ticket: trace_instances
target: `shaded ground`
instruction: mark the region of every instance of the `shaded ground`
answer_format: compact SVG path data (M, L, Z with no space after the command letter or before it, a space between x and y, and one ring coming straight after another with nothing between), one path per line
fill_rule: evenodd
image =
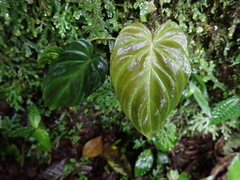
M0 167L0 180L33 180L50 179L52 180L57 179L62 176L62 170L64 166L69 163L70 157L79 160L82 155L82 148L87 141L101 135L102 136L103 144L111 144L120 138L122 139L129 138L119 131L119 127L113 125L112 129L103 129L101 125L102 124L90 123L98 118L98 114L92 113L93 114L81 115L81 122L83 122L83 126L79 136L82 138L75 144L73 146L68 138L63 138L52 147L52 151L48 154L48 162L42 163L39 166L39 158L42 158L41 154L36 154L36 156L27 157L25 154L24 164L21 168L12 155L6 155L5 160L1 160ZM218 180L225 179L227 167L233 157L233 155L224 158L221 148L225 142L221 136L217 141L212 141L211 136L202 137L199 133L193 137L188 137L184 136L180 138L178 142L171 152L167 152L171 162L165 166L164 170L166 173L168 167L176 169L180 172L185 171L193 180L202 178L213 174ZM77 180L78 178L77 173L82 172L86 174L89 180L102 180L100 179L111 180L120 179L121 175L108 166L106 161L101 156L97 156L88 164L73 168L70 174L66 179L69 180ZM14 143L20 148L26 147L24 153L27 153L27 148L31 147L29 143L17 138L18 139L11 139L12 143ZM132 144L128 145L129 151L133 153L128 159L133 167L135 161L140 152L131 148ZM77 113L71 113L72 121L69 127L76 125L76 123L80 121L79 114L83 114L81 111ZM13 113L10 108L4 105L0 106L1 115L8 115L9 113ZM147 180L144 176L136 179L138 180ZM24 113L22 118L26 118ZM20 145L24 142L24 146ZM45 119L49 121L51 119ZM106 168L109 172L107 173Z

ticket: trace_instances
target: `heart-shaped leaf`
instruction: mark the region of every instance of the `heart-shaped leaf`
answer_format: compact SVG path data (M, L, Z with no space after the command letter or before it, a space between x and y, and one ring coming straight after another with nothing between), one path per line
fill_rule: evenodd
M100 56L96 54L93 54L93 48L92 44L88 41L84 39L80 39L75 41L71 43L69 48L63 53L52 63L48 72L44 80L43 87L43 96L45 103L51 110L61 106L74 106L79 105L81 101L102 85L105 80L107 76L108 68L108 63Z
M110 74L114 88L121 105L122 109L138 131L139 131L149 139L153 137L157 134L166 118L173 108L175 108L179 101L183 90L188 80L191 73L191 67L188 59L187 42L187 38L186 36L176 23L169 21L160 26L153 35L147 27L140 23L133 23L127 26L120 32L111 55L110 68Z

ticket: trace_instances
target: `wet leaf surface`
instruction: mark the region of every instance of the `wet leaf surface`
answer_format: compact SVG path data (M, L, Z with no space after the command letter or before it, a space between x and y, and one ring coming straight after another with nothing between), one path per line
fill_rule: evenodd
M153 164L154 159L151 149L147 149L143 151L139 156L135 164L135 177L137 177L143 175L150 170Z
M70 107L77 106L94 91L100 87L106 79L108 71L108 65L107 61L97 54L93 53L93 46L88 40L80 39L72 42L67 50L51 63L49 70L44 79L43 88L43 96L46 107L47 106L52 110L58 107L65 106Z
M126 26L119 34L111 55L110 66L110 74L113 86L122 108L127 117L133 124L136 129L150 140L155 136L160 129L163 123L173 108L175 108L179 101L183 90L188 81L189 77L191 73L191 69L188 57L187 37L177 24L168 20L167 22L163 24L152 34L150 30L144 25L140 23L133 23Z

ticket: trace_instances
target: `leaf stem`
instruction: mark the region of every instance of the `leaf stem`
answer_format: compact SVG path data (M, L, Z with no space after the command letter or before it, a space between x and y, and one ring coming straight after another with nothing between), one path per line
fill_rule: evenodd
M91 42L95 40L116 40L116 38L114 37L96 37L98 38L93 38L89 40Z

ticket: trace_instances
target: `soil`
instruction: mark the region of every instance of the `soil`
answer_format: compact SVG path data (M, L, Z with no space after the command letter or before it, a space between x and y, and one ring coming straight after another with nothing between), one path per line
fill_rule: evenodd
M93 114L82 115L81 120L83 123L82 131L78 133L81 138L76 144L72 145L69 138L63 138L54 145L49 153L47 154L48 160L41 162L41 154L36 154L29 157L26 155L28 149L32 144L28 142L24 142L22 138L9 139L13 143L25 154L22 166L17 163L13 155L6 155L4 159L0 159L0 180L35 180L48 179L52 180L59 179L62 175L63 166L69 163L70 158L80 159L82 155L82 149L86 142L98 136L102 136L103 144L111 144L120 138L124 140L126 135L120 132L119 128L114 126L110 129L103 129L100 124L94 123L90 123L98 118L98 113L91 113ZM227 167L233 157L233 155L227 157L223 155L221 148L225 142L224 141L223 137L219 137L216 141L212 141L211 135L203 137L201 134L197 134L193 137L183 136L179 138L178 142L172 150L166 153L172 162L164 166L164 172L167 172L168 168L176 169L180 172L184 171L189 175L190 179L196 180L208 176L212 174L217 180L226 179L226 173ZM85 173L89 180L118 180L122 175L112 169L107 164L106 160L100 155L91 159L91 163L74 169L66 179L67 180L77 180L78 178L77 173L81 172ZM1 116L7 115L11 116L15 112L5 104L0 104L0 112ZM132 143L128 147L132 153L131 157L129 159L131 165L133 166L140 151L131 149ZM83 114L81 109L78 113L70 112L72 120L71 124L69 124L69 128L75 125L79 120L79 112ZM56 116L45 118L43 122L55 122L53 120L58 116L56 112ZM135 179L136 180L147 180L146 175ZM21 114L22 118L26 120L26 114ZM20 123L24 124L24 120Z

